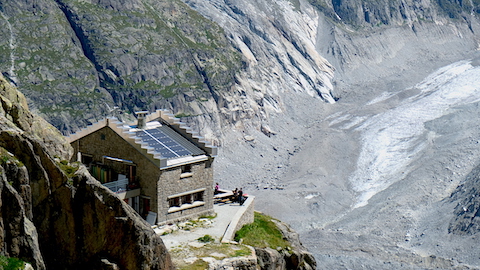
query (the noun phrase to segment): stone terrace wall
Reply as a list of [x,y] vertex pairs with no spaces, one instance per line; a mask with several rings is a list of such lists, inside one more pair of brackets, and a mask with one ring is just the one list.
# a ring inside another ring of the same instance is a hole
[[245,225],[254,222],[254,204],[255,196],[249,195],[247,199],[241,208],[237,212],[228,226],[226,231],[222,239],[221,243],[227,243],[233,240],[235,233],[239,230]]

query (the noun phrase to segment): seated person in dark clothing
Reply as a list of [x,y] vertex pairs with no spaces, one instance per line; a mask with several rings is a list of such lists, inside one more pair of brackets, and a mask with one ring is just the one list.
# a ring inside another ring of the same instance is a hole
[[241,187],[240,190],[238,192],[238,201],[241,206],[243,203],[244,198],[243,197],[243,191]]
[[232,202],[236,202],[238,199],[238,188],[237,188],[231,192],[233,192]]

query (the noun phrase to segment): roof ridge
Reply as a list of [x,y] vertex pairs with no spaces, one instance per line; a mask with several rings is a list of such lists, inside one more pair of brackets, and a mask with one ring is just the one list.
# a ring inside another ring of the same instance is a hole
[[70,143],[74,141],[90,134],[104,127],[109,126],[110,122],[117,123],[122,123],[117,118],[113,117],[106,117],[83,128],[74,133],[70,134],[71,135],[65,136],[68,142]]

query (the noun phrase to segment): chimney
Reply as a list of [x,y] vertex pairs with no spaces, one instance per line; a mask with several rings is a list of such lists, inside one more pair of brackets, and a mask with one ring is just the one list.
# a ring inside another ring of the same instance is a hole
[[146,111],[139,111],[134,113],[137,115],[137,128],[140,129],[145,129],[146,125],[146,115],[150,112]]

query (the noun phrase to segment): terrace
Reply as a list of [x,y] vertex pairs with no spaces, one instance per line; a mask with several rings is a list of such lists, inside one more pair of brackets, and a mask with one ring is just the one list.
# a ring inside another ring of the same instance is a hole
[[125,177],[122,177],[122,178],[116,181],[105,183],[103,185],[108,188],[115,193],[121,198],[119,199],[125,199],[135,197],[140,195],[140,186],[136,185],[129,184],[129,179]]

